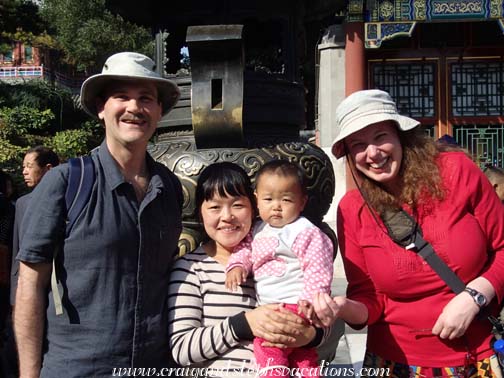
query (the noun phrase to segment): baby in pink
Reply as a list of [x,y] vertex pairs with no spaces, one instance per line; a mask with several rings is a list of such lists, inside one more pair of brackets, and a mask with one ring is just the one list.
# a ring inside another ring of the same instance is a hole
[[[305,317],[312,313],[303,306],[299,306],[299,302],[303,303],[310,302],[316,293],[329,293],[333,275],[333,248],[331,240],[317,227],[300,215],[306,204],[307,196],[303,173],[297,165],[283,160],[275,160],[263,166],[258,173],[256,180],[256,195],[259,214],[262,220],[256,224],[251,232],[240,244],[230,258],[227,266],[226,287],[233,289],[244,281],[249,273],[253,273],[256,285],[256,291],[259,304],[282,303],[290,310]],[[302,377],[319,378],[316,348],[278,348],[262,346],[263,339],[257,337],[254,341],[254,352],[261,377],[289,377],[290,368],[297,368]]]

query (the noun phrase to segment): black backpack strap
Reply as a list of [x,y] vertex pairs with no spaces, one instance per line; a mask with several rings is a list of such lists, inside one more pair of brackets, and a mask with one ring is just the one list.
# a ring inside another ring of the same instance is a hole
[[68,160],[69,168],[69,173],[68,184],[65,196],[65,200],[67,208],[67,220],[66,235],[68,236],[76,220],[88,202],[90,197],[95,178],[94,165],[91,156],[81,156],[83,157],[72,158]]
[[402,209],[398,209],[395,211],[389,210],[382,214],[382,220],[385,225],[392,240],[397,244],[416,253],[424,259],[429,265],[457,295],[464,290],[466,286],[462,281],[435,252],[431,244],[424,239],[419,225],[411,216]]
[[455,273],[435,252],[431,244],[426,241],[425,240],[418,230],[417,230],[411,250],[421,256],[429,265],[445,282],[456,295],[464,291],[466,286],[460,278]]
[[[88,202],[91,194],[95,179],[94,165],[91,156],[83,156],[76,158],[72,158],[68,160],[69,170],[68,182],[65,197],[67,213],[66,236],[68,236],[75,222]],[[58,246],[55,251],[53,261],[53,267],[51,277],[51,287],[54,303],[56,315],[63,315],[63,309],[61,295],[62,290],[61,285],[58,285],[55,262],[57,255],[61,246]]]

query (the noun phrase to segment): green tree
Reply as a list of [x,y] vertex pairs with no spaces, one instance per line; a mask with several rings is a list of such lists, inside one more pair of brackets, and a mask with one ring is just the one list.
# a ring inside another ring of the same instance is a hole
[[12,49],[11,41],[19,41],[26,42],[34,46],[38,46],[53,47],[54,42],[46,33],[47,26],[39,14],[39,8],[34,2],[27,0],[0,0],[0,53],[5,53]]
[[7,32],[15,32],[18,28],[28,31],[30,31],[35,34],[41,34],[47,27],[47,26],[39,14],[39,9],[37,4],[29,0],[0,0],[0,30]]
[[86,142],[90,137],[89,131],[85,130],[65,130],[55,134],[52,138],[50,145],[58,154],[62,160],[66,160],[71,157],[83,155],[87,154],[89,150],[89,147]]
[[103,138],[103,127],[96,121],[89,118],[74,102],[74,98],[70,92],[42,80],[32,80],[25,83],[17,83],[11,84],[0,81],[0,167],[13,175],[16,182],[21,182],[22,162],[25,151],[30,147],[41,144],[50,147],[65,161],[68,157],[86,154],[93,148],[98,145]]
[[[152,56],[154,49],[153,39],[149,30],[126,21],[106,9],[105,0],[44,0],[36,2],[29,0],[0,0],[0,53],[11,50],[13,41],[19,41],[37,47],[43,47],[42,52],[52,49],[59,50],[51,57],[62,56],[61,60],[56,63],[61,66],[69,65],[72,71],[80,71],[90,75],[100,70],[108,56],[120,51],[136,51]],[[102,126],[83,112],[77,104],[77,98],[68,91],[41,80],[34,80],[21,83],[8,83],[0,81],[0,167],[15,175],[20,175],[23,156],[27,149],[38,144],[43,144],[54,149],[63,160],[71,156],[86,154],[103,139],[104,131]]]
[[54,29],[55,37],[62,49],[67,63],[88,74],[96,72],[100,70],[107,57],[116,52],[123,51],[136,51],[152,56],[154,46],[151,32],[147,29],[126,21],[119,16],[111,13],[106,7],[105,0],[42,0],[41,5],[41,15]]
[[0,126],[0,137],[13,142],[18,142],[28,134],[46,129],[51,121],[56,117],[50,109],[40,110],[26,106],[16,106],[12,108],[0,108],[0,118],[3,122]]

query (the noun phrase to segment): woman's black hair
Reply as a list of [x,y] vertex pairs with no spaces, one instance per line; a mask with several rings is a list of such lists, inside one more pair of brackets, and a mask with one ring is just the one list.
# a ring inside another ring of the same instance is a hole
[[256,200],[252,188],[250,179],[245,171],[241,167],[236,164],[228,162],[220,162],[212,164],[204,169],[198,179],[195,196],[197,213],[199,213],[203,202],[211,199],[217,194],[222,197],[229,196],[246,196],[250,201],[255,216],[256,208]]

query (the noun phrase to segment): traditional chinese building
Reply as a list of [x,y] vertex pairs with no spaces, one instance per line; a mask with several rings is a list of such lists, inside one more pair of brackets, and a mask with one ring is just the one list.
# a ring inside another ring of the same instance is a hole
[[0,80],[22,79],[33,78],[39,78],[43,76],[43,65],[39,49],[23,43],[19,41],[12,42],[12,49],[4,54],[0,54]]
[[[470,152],[481,166],[488,164],[502,167],[504,163],[504,1],[498,0],[349,0],[344,25],[336,24],[329,28],[323,41],[319,45],[321,64],[320,85],[330,85],[323,90],[330,96],[319,96],[319,106],[328,111],[339,103],[342,97],[360,89],[379,88],[390,92],[396,101],[400,112],[420,120],[426,131],[436,139],[448,134]],[[323,143],[330,143],[333,122],[331,114],[324,114],[321,120],[329,119],[327,123],[321,126],[321,132],[327,137]],[[328,73],[329,67],[337,70],[337,74]]]

